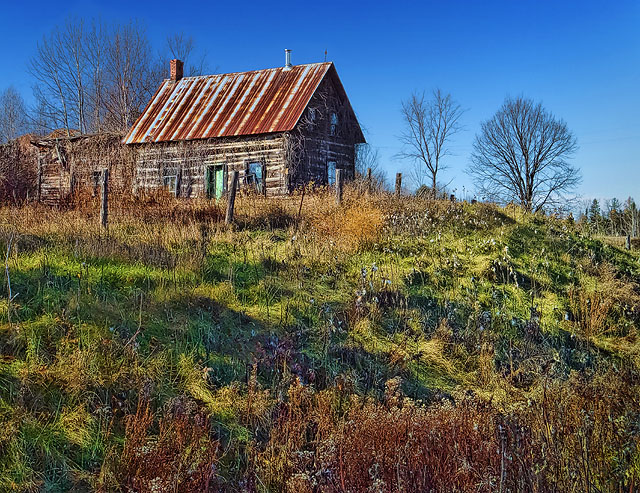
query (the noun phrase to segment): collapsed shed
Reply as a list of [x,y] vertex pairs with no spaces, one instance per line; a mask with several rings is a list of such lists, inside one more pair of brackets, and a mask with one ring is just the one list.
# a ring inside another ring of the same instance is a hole
[[36,194],[39,201],[51,205],[59,205],[65,203],[78,191],[82,190],[96,195],[102,181],[103,170],[108,168],[110,176],[110,189],[116,193],[131,192],[135,169],[134,165],[135,161],[132,150],[121,144],[122,135],[106,133],[87,135],[56,131],[46,137],[32,140],[31,144],[37,148],[37,165]]

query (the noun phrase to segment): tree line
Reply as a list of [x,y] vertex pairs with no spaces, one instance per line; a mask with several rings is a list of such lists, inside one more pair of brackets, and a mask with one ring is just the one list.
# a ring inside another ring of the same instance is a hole
[[616,198],[606,201],[602,208],[598,199],[593,199],[580,215],[579,219],[579,223],[589,228],[593,234],[611,236],[628,236],[636,237],[638,234],[640,215],[635,202],[633,198],[630,197],[623,202]]

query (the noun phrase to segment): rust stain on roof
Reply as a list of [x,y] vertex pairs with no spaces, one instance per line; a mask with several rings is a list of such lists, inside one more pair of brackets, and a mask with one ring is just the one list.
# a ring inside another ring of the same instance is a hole
[[329,62],[294,66],[289,70],[278,68],[246,72],[182,78],[178,81],[164,80],[152,99],[123,140],[127,144],[161,142],[259,134],[292,130],[295,126],[314,93],[333,64]]

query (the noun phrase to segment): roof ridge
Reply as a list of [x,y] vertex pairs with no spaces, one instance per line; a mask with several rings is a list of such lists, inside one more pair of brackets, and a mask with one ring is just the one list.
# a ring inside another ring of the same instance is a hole
[[[192,76],[185,76],[178,80],[205,78],[231,75],[244,74],[256,72],[266,72],[264,71],[283,69],[283,66],[277,66],[279,67],[274,67],[262,69],[249,70],[245,71],[228,72],[216,74],[207,74]],[[302,64],[293,65],[292,68],[299,67],[303,67],[315,65],[329,65],[334,63],[332,62],[316,62],[312,63]],[[171,81],[171,78],[166,78],[162,81]]]

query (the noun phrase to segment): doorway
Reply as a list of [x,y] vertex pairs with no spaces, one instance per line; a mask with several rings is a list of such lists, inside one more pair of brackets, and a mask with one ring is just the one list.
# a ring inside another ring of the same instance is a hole
[[207,198],[213,198],[217,199],[221,198],[225,190],[225,166],[224,164],[206,165],[205,176],[205,187]]

